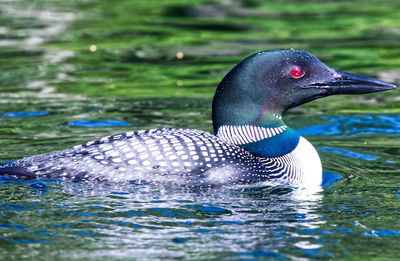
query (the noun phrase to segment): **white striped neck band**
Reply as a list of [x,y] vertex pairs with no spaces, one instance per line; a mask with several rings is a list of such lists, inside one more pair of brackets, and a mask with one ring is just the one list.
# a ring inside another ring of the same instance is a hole
[[264,139],[272,137],[282,133],[287,129],[287,125],[283,125],[279,127],[273,128],[268,128],[256,126],[248,125],[237,126],[227,125],[223,125],[218,128],[217,135],[220,139],[232,144],[239,145],[260,141]]

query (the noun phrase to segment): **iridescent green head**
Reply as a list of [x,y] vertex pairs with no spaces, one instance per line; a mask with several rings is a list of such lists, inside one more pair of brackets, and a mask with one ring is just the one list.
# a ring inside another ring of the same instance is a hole
[[214,131],[217,132],[219,126],[226,125],[251,125],[265,127],[273,127],[282,123],[279,118],[284,111],[301,104],[323,97],[336,94],[358,94],[383,91],[396,88],[395,85],[371,78],[359,75],[344,72],[330,68],[313,55],[306,51],[290,49],[291,50],[274,50],[261,52],[251,55],[238,64],[223,78],[216,91],[213,102],[213,117]]

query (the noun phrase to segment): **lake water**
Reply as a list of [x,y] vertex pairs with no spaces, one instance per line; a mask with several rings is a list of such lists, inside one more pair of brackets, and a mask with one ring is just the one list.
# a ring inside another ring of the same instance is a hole
[[[226,72],[244,57],[261,50],[281,48],[306,49],[319,57],[330,66],[400,84],[400,5],[398,0],[378,1],[286,1],[236,0],[206,1],[173,0],[169,1],[128,0],[108,1],[0,0],[0,161],[5,162],[26,156],[58,150],[108,135],[133,130],[168,127],[191,128],[212,131],[211,116],[211,101],[215,88]],[[355,260],[397,260],[400,256],[400,90],[368,95],[328,97],[286,112],[285,121],[300,132],[318,149],[325,172],[340,175],[341,179],[317,190],[298,190],[285,187],[252,186],[203,189],[138,185],[127,186],[63,182],[55,180],[27,181],[0,179],[0,260],[308,260],[338,259]]]

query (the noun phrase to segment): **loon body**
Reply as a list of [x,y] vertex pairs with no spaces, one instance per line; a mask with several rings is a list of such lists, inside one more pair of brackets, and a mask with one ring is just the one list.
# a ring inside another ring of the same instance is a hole
[[320,185],[322,181],[322,168],[318,154],[311,144],[283,122],[282,115],[286,110],[309,101],[322,97],[335,94],[352,94],[382,91],[397,88],[394,85],[368,77],[348,73],[330,68],[308,52],[290,49],[266,51],[249,56],[233,68],[224,78],[217,88],[213,101],[213,125],[215,135],[203,131],[188,129],[158,129],[125,133],[106,137],[61,151],[27,157],[0,167],[0,174],[28,178],[58,178],[68,180],[81,180],[85,181],[177,184],[187,186],[215,186],[227,184],[248,184],[258,182],[276,182],[302,186]]

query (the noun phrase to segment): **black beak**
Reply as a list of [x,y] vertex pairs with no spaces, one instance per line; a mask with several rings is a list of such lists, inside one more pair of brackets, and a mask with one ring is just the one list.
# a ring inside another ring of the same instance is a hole
[[326,82],[316,83],[307,86],[307,87],[320,88],[326,90],[326,95],[339,94],[360,94],[376,92],[384,91],[394,89],[396,88],[396,85],[365,76],[350,73],[337,70],[334,70],[334,78]]

